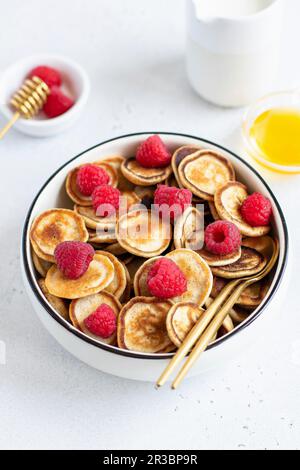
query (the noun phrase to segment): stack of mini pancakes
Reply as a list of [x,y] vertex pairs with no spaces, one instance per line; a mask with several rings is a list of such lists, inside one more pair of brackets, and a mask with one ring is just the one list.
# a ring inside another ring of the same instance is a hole
[[[228,281],[257,273],[266,265],[274,246],[271,227],[251,227],[242,219],[239,208],[248,195],[247,187],[236,181],[234,167],[223,155],[208,149],[185,146],[174,151],[171,165],[166,168],[152,169],[142,167],[133,157],[112,156],[94,163],[105,169],[110,178],[110,184],[119,189],[126,203],[126,208],[113,216],[101,217],[94,212],[91,197],[83,196],[77,188],[76,179],[78,167],[69,172],[66,181],[66,192],[75,205],[73,210],[62,208],[51,209],[39,215],[32,224],[30,235],[32,250],[32,259],[36,270],[41,291],[57,313],[87,335],[99,341],[126,349],[148,353],[170,352],[179,347],[194,324],[205,313],[205,309],[219,293]],[[164,300],[152,297],[147,285],[147,277],[153,262],[164,256],[177,264],[187,279],[187,291],[179,297]],[[70,241],[89,242],[95,249],[95,255],[86,273],[77,280],[66,279],[55,264],[54,251],[59,242]],[[157,183],[188,189],[193,193],[193,202],[172,225],[150,209]],[[218,218],[235,223],[242,235],[242,247],[235,252],[225,256],[216,255],[203,248],[204,227]],[[265,280],[255,284],[245,290],[219,330],[218,337],[228,333],[247,318],[252,311],[257,308],[267,294],[272,279],[272,275]],[[105,340],[94,335],[85,327],[84,320],[104,302],[113,309],[117,318],[117,332]],[[142,227],[140,236],[136,236],[136,226]],[[141,203],[144,208],[136,208]],[[199,209],[201,203],[204,210]]]

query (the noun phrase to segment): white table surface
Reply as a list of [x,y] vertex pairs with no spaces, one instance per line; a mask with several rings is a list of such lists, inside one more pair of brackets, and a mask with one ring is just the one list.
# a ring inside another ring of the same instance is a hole
[[[23,219],[33,197],[41,185],[59,165],[86,148],[105,139],[130,132],[146,130],[181,131],[205,137],[227,145],[245,156],[240,137],[240,122],[243,110],[227,110],[216,108],[197,97],[187,84],[184,67],[184,0],[153,0],[149,2],[138,0],[71,0],[54,0],[50,2],[9,0],[2,7],[0,18],[1,55],[0,70],[27,54],[49,52],[65,54],[81,62],[89,74],[92,82],[92,94],[84,116],[71,130],[62,135],[47,139],[32,139],[12,130],[0,144],[1,165],[0,298],[0,340],[6,344],[6,364],[0,366],[0,448],[11,448],[160,449],[202,449],[299,448],[300,422],[299,388],[300,352],[299,283],[300,177],[281,176],[260,170],[279,198],[288,220],[293,243],[291,257],[294,263],[293,275],[281,322],[254,352],[244,352],[225,368],[185,382],[180,391],[172,392],[166,388],[156,392],[151,384],[122,380],[93,370],[71,356],[48,334],[35,315],[24,290],[21,278],[18,253]],[[288,10],[285,22],[281,85],[288,87],[300,83],[299,30],[300,1],[286,0]]]

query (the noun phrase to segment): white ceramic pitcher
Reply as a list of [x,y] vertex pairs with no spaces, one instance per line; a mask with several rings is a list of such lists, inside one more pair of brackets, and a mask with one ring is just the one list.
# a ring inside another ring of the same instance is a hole
[[283,0],[187,0],[187,71],[190,82],[194,89],[203,97],[209,101],[222,106],[241,106],[246,105],[275,88],[278,76],[283,9]]

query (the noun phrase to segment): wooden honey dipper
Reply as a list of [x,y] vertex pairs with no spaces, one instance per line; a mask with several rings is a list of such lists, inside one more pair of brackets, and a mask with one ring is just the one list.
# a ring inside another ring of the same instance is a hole
[[50,89],[46,83],[38,77],[34,76],[25,80],[22,86],[13,96],[10,101],[11,106],[15,109],[15,113],[11,119],[0,132],[0,140],[7,132],[20,117],[27,119],[33,118],[41,109],[44,105],[50,92]]

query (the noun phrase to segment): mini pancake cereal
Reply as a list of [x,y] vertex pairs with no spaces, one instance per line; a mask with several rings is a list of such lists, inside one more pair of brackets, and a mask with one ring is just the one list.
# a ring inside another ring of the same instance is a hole
[[109,225],[107,226],[103,225],[102,227],[101,225],[95,230],[89,229],[89,237],[88,241],[94,246],[98,246],[102,244],[113,244],[117,241],[116,234],[116,227],[114,226]]
[[164,259],[161,257],[154,257],[144,262],[135,273],[133,285],[135,294],[137,296],[150,296],[151,298],[151,294],[148,288],[147,283],[148,275],[151,268],[156,261],[160,259]]
[[122,156],[115,155],[117,156],[115,156],[108,157],[102,162],[110,165],[116,170],[118,179],[118,188],[121,192],[126,191],[131,191],[134,189],[134,185],[127,179],[124,176],[121,169],[122,163],[124,162],[125,158]]
[[56,265],[53,265],[48,272],[45,281],[46,286],[50,294],[59,297],[67,299],[74,299],[84,297],[91,294],[100,292],[100,291],[105,289],[113,281],[114,275],[114,266],[107,256],[96,254],[85,274],[78,279],[68,279],[63,276],[62,272],[58,269]]
[[32,251],[32,258],[34,266],[36,270],[42,277],[43,278],[45,278],[48,271],[52,265],[52,263],[44,260],[38,257],[34,251],[33,249]]
[[[85,165],[80,165],[82,166],[76,168],[69,173],[66,180],[66,191],[71,200],[78,205],[85,206],[92,206],[92,200],[91,196],[84,196],[79,190],[77,186],[77,176],[78,170]],[[114,187],[116,187],[118,183],[118,177],[117,172],[112,165],[104,162],[92,162],[92,164],[98,166],[107,172],[109,176],[109,184]]]
[[51,295],[48,290],[46,286],[45,281],[44,279],[39,279],[38,282],[39,286],[45,297],[50,304],[59,315],[63,318],[68,321],[70,321],[68,308],[65,300],[59,297]]
[[[73,325],[81,331],[94,339],[99,340],[99,337],[91,333],[85,325],[84,320],[91,314],[100,306],[104,304],[108,305],[114,312],[116,318],[118,318],[119,313],[121,309],[121,305],[117,298],[111,294],[105,291],[103,292],[87,296],[79,299],[73,300],[70,305],[70,318]],[[109,344],[116,344],[116,332],[107,338],[101,338],[102,342]]]
[[196,250],[199,255],[208,263],[208,265],[212,267],[225,266],[232,264],[236,262],[241,258],[242,252],[241,248],[239,247],[240,248],[235,251],[227,255],[220,255],[212,253],[208,250],[204,248],[204,249],[200,250]]
[[175,302],[179,302],[183,301],[187,302],[191,302],[201,306],[203,305],[210,294],[212,288],[213,278],[212,273],[208,265],[201,256],[192,250],[182,249],[177,249],[167,254],[166,257],[174,261],[181,270],[186,276],[188,286],[186,292],[181,297],[171,299]]
[[195,153],[201,150],[197,147],[191,146],[183,146],[176,150],[173,154],[171,162],[173,171],[174,172],[174,176],[180,188],[181,186],[182,188],[178,172],[178,167],[181,162],[185,157]]
[[155,298],[141,297],[135,297],[128,302],[121,310],[118,321],[118,344],[120,348],[147,353],[167,352],[175,348],[168,335],[166,325],[166,319],[168,312],[172,305],[172,301],[162,301]]
[[248,196],[247,187],[239,182],[231,181],[226,184],[218,188],[215,194],[214,202],[218,214],[220,218],[234,223],[239,229],[242,235],[249,237],[260,237],[270,232],[270,226],[252,227],[241,218],[240,208],[243,202]]
[[135,184],[142,186],[151,186],[162,182],[167,179],[172,172],[171,165],[166,168],[144,168],[133,157],[125,160],[122,164],[121,169],[124,176],[130,181]]
[[84,242],[88,240],[89,236],[83,218],[73,211],[66,209],[51,209],[44,212],[35,219],[31,227],[30,236],[32,247],[37,256],[46,261],[54,262],[54,251],[57,245],[62,242],[68,240],[80,241]]
[[180,347],[182,343],[185,339],[188,334],[203,314],[205,314],[205,310],[199,307],[195,304],[188,302],[180,302],[172,306],[168,313],[166,323],[168,333],[170,338],[175,345],[175,346]]
[[[246,181],[237,181],[231,156],[211,145],[185,145],[184,139],[178,147],[164,145],[163,138],[156,135],[148,138],[137,146],[135,156],[132,148],[124,149],[124,155],[98,155],[98,161],[79,163],[68,173],[62,189],[69,200],[66,208],[50,208],[35,218],[30,231],[32,262],[40,292],[58,315],[69,322],[80,332],[98,342],[128,351],[150,355],[171,353],[179,347],[199,319],[204,317],[209,306],[231,280],[242,279],[259,273],[266,265],[278,241],[273,229],[269,202],[259,193],[254,194]],[[254,310],[258,309],[267,297],[275,270],[267,278],[248,287],[242,293],[213,339],[230,334],[236,326],[246,321]]]
[[146,210],[138,210],[140,211],[131,212],[121,217],[118,222],[116,232],[117,239],[120,245],[130,253],[139,256],[147,258],[159,255],[166,250],[170,243],[171,239],[171,225],[160,218],[156,214]]
[[203,212],[201,213],[197,208],[190,206],[184,212],[178,219],[175,224],[174,229],[174,244],[176,248],[185,248],[197,250],[203,247],[204,241],[204,221]]
[[110,284],[106,288],[106,292],[113,294],[115,297],[120,298],[124,291],[127,283],[126,274],[125,268],[123,263],[116,257],[112,254],[105,251],[99,251],[99,250],[95,252],[97,254],[105,256],[111,261],[114,267],[114,276]]
[[74,204],[74,211],[80,215],[84,220],[87,228],[93,230],[97,230],[97,228],[106,227],[110,229],[114,228],[116,224],[116,216],[115,214],[109,217],[105,217],[97,216],[92,206],[81,206]]
[[226,279],[235,279],[242,278],[246,276],[250,276],[256,274],[264,269],[267,263],[267,260],[265,256],[254,249],[243,247],[242,250],[241,257],[235,262],[228,265],[217,267],[213,267],[212,270],[213,274],[220,277],[224,277]]
[[226,159],[216,152],[209,150],[201,150],[184,158],[179,165],[178,170],[178,175],[182,185],[188,189],[196,196],[209,201],[213,201],[216,190],[221,187],[226,183],[235,179],[235,173],[232,164]]

